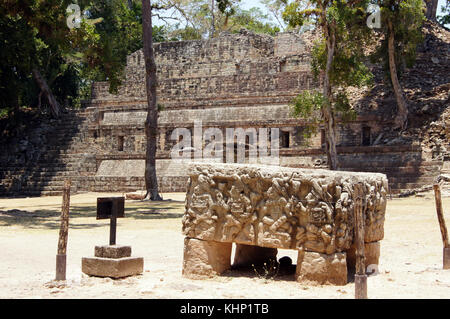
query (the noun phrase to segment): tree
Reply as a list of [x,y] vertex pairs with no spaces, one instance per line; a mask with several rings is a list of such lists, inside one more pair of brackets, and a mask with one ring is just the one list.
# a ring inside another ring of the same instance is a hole
[[397,104],[397,114],[394,120],[395,124],[394,129],[398,129],[403,130],[407,127],[408,113],[407,101],[403,93],[399,78],[405,66],[410,67],[414,64],[416,56],[416,49],[418,44],[423,41],[421,29],[424,19],[423,8],[423,0],[382,0],[380,1],[374,1],[381,7],[381,32],[385,36],[373,57],[375,61],[380,61],[384,62],[385,68],[389,75],[394,92]]
[[234,15],[237,9],[236,4],[241,0],[159,0],[153,8],[160,9],[169,10],[173,13],[166,17],[153,13],[160,19],[167,22],[171,20],[178,22],[173,33],[173,38],[178,39],[186,37],[186,39],[199,38],[212,38],[227,28],[230,17]]
[[291,27],[302,26],[307,19],[312,19],[320,31],[321,40],[316,43],[312,51],[312,70],[316,78],[322,77],[323,87],[322,91],[302,92],[292,103],[295,114],[309,118],[312,125],[323,124],[325,135],[325,149],[327,156],[329,169],[334,170],[339,168],[336,146],[336,116],[340,114],[345,119],[354,116],[346,92],[346,87],[351,86],[360,87],[369,83],[372,79],[372,75],[364,63],[364,52],[360,48],[370,41],[370,31],[365,25],[367,16],[365,12],[368,1],[336,1],[317,0],[311,1],[312,7],[303,10],[298,1],[288,4],[283,14],[283,18]]
[[247,10],[237,8],[233,16],[229,18],[228,23],[226,27],[224,25],[225,30],[235,33],[239,32],[243,28],[244,28],[255,33],[259,33],[268,34],[274,37],[276,33],[280,31],[279,27],[269,22],[268,15],[264,14],[260,8],[254,7]]
[[445,6],[444,4],[441,8],[443,14],[444,12],[444,15],[440,16],[438,16],[438,20],[440,24],[445,26],[449,24],[450,24],[450,0],[447,0]]
[[428,20],[436,22],[436,17],[438,5],[438,0],[425,0],[426,6],[426,12],[425,16]]
[[286,29],[286,25],[283,20],[282,15],[285,9],[287,1],[283,0],[261,0],[261,3],[266,7],[269,12],[275,19],[281,29],[281,30],[285,31]]
[[[26,0],[20,1],[0,0],[0,41],[2,45],[2,71],[0,75],[1,82],[0,107],[3,111],[2,114],[9,114],[12,109],[17,109],[23,106],[32,107],[39,110],[44,106],[49,106],[53,116],[57,117],[61,111],[62,106],[79,105],[80,100],[89,89],[91,81],[110,81],[110,92],[115,92],[122,81],[122,75],[127,55],[142,47],[142,27],[140,6],[132,4],[131,10],[123,0],[78,0],[80,11],[73,10],[74,4],[69,0]],[[68,22],[72,18],[80,24],[70,29]],[[15,82],[15,87],[10,85]]]
[[[51,0],[47,1],[37,0],[28,0],[20,1],[2,0],[0,5],[2,18],[1,23],[13,33],[2,34],[2,40],[5,49],[11,49],[14,45],[9,38],[19,36],[23,38],[17,42],[25,45],[20,47],[20,57],[15,56],[16,50],[5,50],[4,55],[8,55],[8,64],[3,65],[5,69],[13,72],[6,71],[3,75],[8,75],[1,81],[14,82],[34,95],[33,97],[20,91],[11,91],[7,94],[14,100],[3,100],[2,108],[8,108],[10,102],[15,107],[33,104],[40,108],[41,102],[45,101],[54,117],[58,117],[62,109],[60,101],[65,101],[69,96],[73,99],[73,91],[78,89],[71,87],[72,82],[68,80],[67,85],[70,91],[60,87],[58,99],[54,93],[52,84],[69,74],[76,75],[76,65],[69,58],[74,56],[72,46],[89,46],[96,41],[91,26],[83,24],[77,31],[71,32],[66,24],[65,13],[66,5],[70,2]],[[3,90],[8,90],[8,83]],[[33,80],[33,85],[29,80]]]
[[162,200],[162,197],[159,195],[156,171],[156,146],[158,126],[157,125],[158,115],[156,89],[157,85],[156,63],[154,57],[152,32],[153,34],[152,21],[152,8],[150,0],[142,0],[142,17],[143,39],[143,49],[145,64],[145,71],[147,99],[147,116],[145,124],[145,130],[147,143],[146,148],[145,181],[146,193],[145,197],[149,196],[150,200]]

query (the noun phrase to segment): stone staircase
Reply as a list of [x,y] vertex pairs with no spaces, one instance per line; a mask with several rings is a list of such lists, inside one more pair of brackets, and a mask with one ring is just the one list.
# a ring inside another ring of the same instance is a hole
[[[33,146],[35,154],[23,161],[24,152],[12,155],[6,160],[0,154],[0,197],[61,195],[65,179],[72,180],[72,192],[94,191],[99,192],[130,192],[140,189],[144,189],[144,176],[97,176],[97,161],[102,159],[101,153],[97,152],[91,138],[87,138],[89,111],[71,111],[62,115],[60,119],[53,122],[51,128],[42,136],[43,144],[39,147]],[[366,148],[351,147],[347,149],[343,148],[339,155],[342,171],[380,172],[387,175],[389,182],[391,195],[396,195],[433,184],[444,169],[444,161],[434,160],[423,160],[420,148],[398,146],[383,150],[378,149],[370,151]],[[187,176],[158,176],[160,192],[185,191],[187,180]],[[28,140],[32,140],[33,130],[28,135]],[[130,154],[122,154],[125,158]]]
[[367,172],[377,172],[386,174],[388,178],[390,191],[390,195],[399,195],[406,192],[410,192],[413,190],[417,190],[435,183],[437,178],[440,174],[443,166],[443,161],[436,160],[434,161],[422,161],[420,150],[410,152],[398,153],[389,153],[363,157],[358,159],[357,155],[351,155],[351,160],[343,161],[341,170]]
[[[23,161],[19,161],[20,155],[19,153],[16,160],[0,162],[0,196],[4,197],[21,196],[34,196],[57,195],[61,194],[65,179],[72,179],[72,188],[75,192],[79,187],[81,181],[80,176],[89,171],[90,165],[85,165],[86,152],[90,151],[84,141],[84,137],[87,132],[85,121],[84,111],[69,111],[71,112],[62,114],[60,118],[53,123],[51,128],[41,137],[44,142],[37,151],[34,152],[34,156]],[[28,146],[28,148],[33,147],[36,149],[40,146]]]

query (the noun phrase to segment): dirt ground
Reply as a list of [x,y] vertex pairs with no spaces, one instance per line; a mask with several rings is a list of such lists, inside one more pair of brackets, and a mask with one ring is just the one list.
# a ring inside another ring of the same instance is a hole
[[[345,286],[313,286],[295,282],[293,275],[278,275],[273,278],[266,278],[263,273],[231,271],[221,276],[206,280],[192,280],[181,277],[183,250],[183,236],[181,232],[181,220],[184,208],[184,194],[174,193],[163,194],[165,201],[156,203],[136,201],[126,201],[126,218],[118,219],[117,244],[132,245],[132,255],[144,257],[144,275],[115,280],[85,276],[81,271],[81,258],[94,255],[94,246],[107,244],[109,236],[109,220],[95,220],[97,197],[123,195],[89,193],[71,196],[70,225],[67,258],[67,282],[58,285],[54,283],[61,197],[49,197],[14,199],[0,199],[0,298],[81,298],[85,299],[102,298],[169,298],[173,299],[220,298],[254,298],[259,299],[284,298],[354,298],[354,285],[351,281]],[[450,298],[450,270],[442,270],[442,240],[437,219],[433,194],[429,192],[422,197],[415,197],[389,200],[385,224],[385,238],[382,242],[379,273],[368,278],[368,298]],[[443,203],[447,222],[450,226],[450,197],[443,197]],[[280,250],[278,257],[289,256],[296,262],[296,252],[289,250]]]

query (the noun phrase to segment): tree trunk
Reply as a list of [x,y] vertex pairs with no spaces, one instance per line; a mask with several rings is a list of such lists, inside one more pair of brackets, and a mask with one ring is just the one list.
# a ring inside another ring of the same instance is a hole
[[35,67],[32,71],[33,76],[41,91],[39,97],[39,103],[40,105],[40,101],[41,93],[45,95],[51,108],[51,111],[54,117],[59,117],[61,111],[61,107],[60,105],[52,93],[51,90],[48,85],[47,82],[36,68]]
[[152,27],[152,10],[150,0],[142,0],[143,37],[143,49],[146,73],[146,84],[147,100],[148,104],[147,109],[147,116],[145,124],[146,142],[146,155],[145,176],[146,198],[150,195],[150,200],[162,200],[161,196],[159,195],[156,171],[156,157],[157,125],[158,113],[156,99],[156,88],[157,84],[156,67],[153,50]]
[[214,15],[215,1],[213,0],[211,0],[211,8],[212,20],[211,33],[210,37],[211,39],[214,38],[215,28],[215,13]]
[[407,125],[408,111],[405,99],[403,95],[403,91],[398,79],[396,66],[395,55],[395,39],[393,26],[391,19],[388,22],[388,33],[389,31],[388,40],[389,66],[390,74],[391,79],[397,103],[398,110],[395,119],[395,128],[405,129]]
[[438,0],[426,0],[426,17],[428,20],[436,22],[436,17],[438,5]]
[[336,129],[335,116],[332,107],[332,90],[330,80],[330,75],[335,49],[335,37],[334,30],[326,25],[324,27],[327,36],[326,40],[327,50],[327,61],[324,79],[323,95],[326,100],[322,108],[322,115],[325,125],[325,131],[326,151],[328,162],[329,170],[338,170],[338,162],[336,146]]

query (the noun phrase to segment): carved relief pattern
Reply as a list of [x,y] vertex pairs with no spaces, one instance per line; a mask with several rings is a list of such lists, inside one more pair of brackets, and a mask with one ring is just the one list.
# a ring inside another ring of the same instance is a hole
[[301,249],[329,254],[346,250],[351,246],[353,239],[353,185],[360,181],[364,182],[366,197],[365,213],[366,233],[366,242],[377,241],[383,238],[383,228],[386,203],[387,180],[384,174],[362,174],[342,172],[317,171],[285,168],[273,168],[253,165],[199,164],[190,173],[190,183],[186,199],[186,209],[183,221],[183,233],[188,237],[221,242],[230,242],[276,248]]

